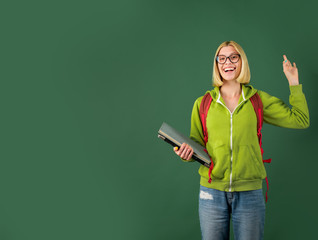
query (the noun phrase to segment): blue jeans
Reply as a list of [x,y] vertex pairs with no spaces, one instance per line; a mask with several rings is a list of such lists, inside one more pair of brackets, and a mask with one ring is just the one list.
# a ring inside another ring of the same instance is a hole
[[262,191],[262,189],[250,191],[236,192],[225,192],[200,186],[199,212],[201,231],[203,240],[228,240],[230,237],[230,220],[232,216],[233,229],[235,240],[263,240],[265,217],[265,203]]

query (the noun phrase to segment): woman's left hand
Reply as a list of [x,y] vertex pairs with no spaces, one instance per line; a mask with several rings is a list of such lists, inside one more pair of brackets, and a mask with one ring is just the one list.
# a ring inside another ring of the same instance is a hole
[[298,70],[294,61],[293,66],[292,66],[290,62],[287,58],[286,55],[283,55],[284,60],[283,63],[283,71],[285,75],[288,80],[290,86],[295,85],[299,85]]

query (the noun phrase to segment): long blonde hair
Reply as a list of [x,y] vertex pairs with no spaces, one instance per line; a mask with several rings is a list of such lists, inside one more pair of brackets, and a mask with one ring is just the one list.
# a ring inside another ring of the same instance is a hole
[[234,41],[226,41],[222,43],[221,43],[219,47],[217,48],[214,59],[213,69],[213,73],[212,78],[213,86],[218,87],[222,86],[223,84],[222,78],[219,71],[216,59],[221,48],[224,47],[229,46],[233,46],[235,49],[240,55],[242,62],[241,70],[240,74],[236,80],[238,82],[244,84],[248,84],[250,81],[250,71],[248,61],[245,53],[243,49],[239,44]]

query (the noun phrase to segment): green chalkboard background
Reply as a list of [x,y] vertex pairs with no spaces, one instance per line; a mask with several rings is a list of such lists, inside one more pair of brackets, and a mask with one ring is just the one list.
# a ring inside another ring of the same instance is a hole
[[75,240],[128,239],[136,240],[183,239],[200,239],[198,211],[199,176],[197,172],[199,165],[195,163],[183,163],[167,144],[157,138],[157,131],[164,120],[188,135],[190,128],[190,116],[194,100],[211,88],[212,59],[219,44],[227,40],[237,41],[245,50],[250,64],[252,85],[288,102],[289,92],[288,83],[282,71],[283,54],[296,63],[310,110],[311,126],[304,130],[286,129],[265,125],[263,131],[265,157],[273,157],[273,163],[267,167],[270,183],[270,197],[266,212],[265,239],[277,240],[315,239],[317,234],[317,128],[317,100],[318,76],[317,72],[318,38],[316,11],[318,4],[313,1],[257,1],[159,0],[21,1],[2,1],[0,5],[1,121],[0,200],[0,240]]

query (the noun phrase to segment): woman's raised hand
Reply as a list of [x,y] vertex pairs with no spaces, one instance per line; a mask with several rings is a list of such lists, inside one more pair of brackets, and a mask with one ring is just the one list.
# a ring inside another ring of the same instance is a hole
[[299,85],[298,70],[296,66],[295,62],[293,63],[293,67],[291,63],[287,58],[286,55],[283,55],[284,60],[283,63],[283,71],[287,79],[288,79],[289,85]]
[[174,149],[174,152],[184,160],[188,161],[192,158],[193,152],[193,150],[188,144],[184,143],[180,146],[179,150],[176,146]]

